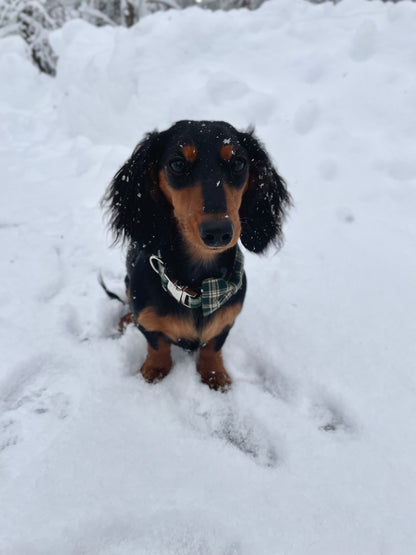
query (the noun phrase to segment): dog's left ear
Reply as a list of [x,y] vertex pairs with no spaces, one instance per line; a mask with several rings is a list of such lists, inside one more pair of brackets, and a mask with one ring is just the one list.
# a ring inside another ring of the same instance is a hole
[[248,250],[257,253],[262,253],[272,242],[280,246],[283,240],[282,225],[287,212],[291,204],[291,197],[287,190],[285,181],[275,170],[265,149],[251,131],[239,134],[241,143],[247,151],[249,156],[249,177],[248,188],[243,197],[240,212],[240,218],[242,226],[241,241]]

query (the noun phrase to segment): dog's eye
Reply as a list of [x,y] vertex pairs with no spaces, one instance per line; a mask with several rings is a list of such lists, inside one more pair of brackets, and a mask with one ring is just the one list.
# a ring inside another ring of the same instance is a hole
[[172,171],[177,174],[180,174],[184,173],[185,167],[185,161],[181,158],[175,158],[169,162],[169,166]]
[[243,171],[245,169],[246,165],[246,160],[240,157],[235,157],[231,162],[231,168],[234,173],[239,173]]

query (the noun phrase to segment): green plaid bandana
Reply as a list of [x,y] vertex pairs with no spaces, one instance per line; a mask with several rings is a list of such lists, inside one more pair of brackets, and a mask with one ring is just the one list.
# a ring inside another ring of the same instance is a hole
[[165,273],[165,266],[158,252],[158,256],[152,255],[149,259],[152,269],[160,276],[163,289],[168,292],[181,304],[189,308],[202,308],[203,316],[208,316],[217,310],[227,302],[242,286],[244,271],[244,257],[238,245],[236,251],[236,255],[232,271],[228,279],[224,278],[206,278],[202,283],[200,292],[198,293],[185,286],[181,285],[176,281],[172,281]]

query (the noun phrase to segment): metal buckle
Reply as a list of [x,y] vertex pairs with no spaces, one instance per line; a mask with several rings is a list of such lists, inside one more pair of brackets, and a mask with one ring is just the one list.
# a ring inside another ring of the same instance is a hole
[[165,275],[167,279],[167,289],[170,294],[174,297],[176,301],[189,308],[191,308],[191,304],[190,300],[198,297],[197,293],[189,290],[186,286],[181,285],[176,281],[171,280]]
[[[161,258],[155,255],[151,255],[149,258],[149,262],[152,268],[160,277],[163,272],[163,279],[166,280],[166,289],[173,298],[178,302],[186,307],[191,308],[191,299],[196,299],[199,295],[195,292],[191,290],[186,286],[180,285],[177,280],[173,281],[169,278],[165,272],[165,265],[161,259]],[[160,265],[161,269],[157,266]]]
[[183,304],[183,296],[185,295],[184,288],[171,280],[165,275],[167,279],[167,290],[176,301],[182,304]]
[[159,274],[159,269],[156,264],[157,263],[161,265],[164,269],[164,265],[165,266],[163,262],[159,257],[155,255],[151,255],[149,258],[149,262],[152,268],[155,272]]

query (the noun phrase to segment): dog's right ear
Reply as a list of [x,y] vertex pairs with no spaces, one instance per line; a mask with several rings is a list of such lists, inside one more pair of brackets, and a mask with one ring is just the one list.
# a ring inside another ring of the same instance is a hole
[[157,178],[159,161],[163,145],[162,134],[156,131],[147,134],[134,150],[131,156],[116,174],[108,187],[101,203],[107,210],[109,227],[115,236],[114,244],[127,240],[136,242],[143,248],[152,246],[160,236],[166,216],[166,204],[159,191]]

